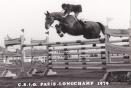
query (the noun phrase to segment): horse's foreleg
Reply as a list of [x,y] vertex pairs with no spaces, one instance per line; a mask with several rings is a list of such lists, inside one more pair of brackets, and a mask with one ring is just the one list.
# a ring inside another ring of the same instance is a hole
[[57,24],[55,25],[57,33],[60,37],[63,37],[65,35],[62,33],[61,26]]
[[61,32],[61,29],[60,25],[56,24],[55,27],[58,34]]

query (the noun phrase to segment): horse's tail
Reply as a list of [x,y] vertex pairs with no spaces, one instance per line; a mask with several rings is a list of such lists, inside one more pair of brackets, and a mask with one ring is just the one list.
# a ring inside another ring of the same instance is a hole
[[103,24],[99,22],[96,22],[100,25],[102,33],[105,35],[105,28]]

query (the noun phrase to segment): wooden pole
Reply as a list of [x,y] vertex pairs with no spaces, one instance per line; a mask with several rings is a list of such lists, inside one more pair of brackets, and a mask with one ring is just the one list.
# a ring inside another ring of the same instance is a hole
[[22,29],[21,32],[22,32],[21,39],[21,46],[20,44],[21,52],[21,72],[24,72],[24,57],[25,53],[24,55],[24,49],[23,44],[24,46],[24,39],[25,41],[24,36],[24,29]]
[[[129,45],[131,49],[131,0],[130,1],[130,9],[129,7],[130,12],[129,25]],[[130,61],[129,61],[131,64],[131,54],[129,55],[130,57]]]
[[6,65],[8,62],[8,58],[7,53],[8,55],[8,47],[6,45],[6,50],[5,57],[5,61]]
[[130,17],[129,24],[131,29],[131,0],[130,1],[130,10],[129,8],[130,12]]
[[[105,34],[106,32],[105,36],[105,47],[107,43],[108,45],[109,42],[109,36],[107,32],[108,28],[109,27],[105,27]],[[105,48],[106,50],[106,63],[111,63],[110,54],[110,53],[106,48],[106,47]]]
[[23,45],[24,41],[24,36],[22,34],[21,39],[21,44],[20,49],[21,47],[20,51],[21,49],[21,72],[24,72],[24,50],[22,49],[24,49]]
[[[33,48],[35,47],[31,46],[31,66],[33,63],[34,59],[33,52]],[[31,40],[32,42],[32,39]]]

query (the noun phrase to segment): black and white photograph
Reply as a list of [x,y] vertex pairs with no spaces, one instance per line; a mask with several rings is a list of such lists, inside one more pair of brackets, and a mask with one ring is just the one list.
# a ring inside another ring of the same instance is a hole
[[131,88],[131,0],[0,0],[0,88]]

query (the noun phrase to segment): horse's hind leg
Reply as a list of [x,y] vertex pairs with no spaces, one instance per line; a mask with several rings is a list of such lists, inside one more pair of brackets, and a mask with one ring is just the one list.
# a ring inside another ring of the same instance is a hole
[[89,35],[83,35],[83,37],[87,39],[91,39],[91,36]]
[[92,35],[91,37],[92,39],[99,38],[102,36],[100,35]]
[[[87,39],[93,39],[93,37],[89,35],[84,35],[83,37]],[[96,44],[91,45],[94,47],[96,47]]]
[[84,35],[83,37],[87,39],[93,39],[100,38],[102,36],[100,35]]

